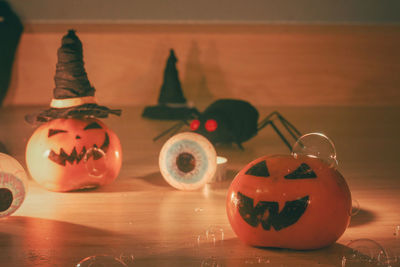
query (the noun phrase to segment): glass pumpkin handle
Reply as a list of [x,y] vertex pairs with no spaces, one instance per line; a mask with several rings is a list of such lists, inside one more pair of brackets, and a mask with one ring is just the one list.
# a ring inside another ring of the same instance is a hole
[[318,158],[326,162],[329,166],[333,168],[337,168],[338,162],[336,156],[336,149],[334,144],[332,140],[323,133],[313,132],[315,133],[309,133],[302,136],[297,140],[292,149],[292,154],[296,159],[300,155],[304,155],[309,157]]

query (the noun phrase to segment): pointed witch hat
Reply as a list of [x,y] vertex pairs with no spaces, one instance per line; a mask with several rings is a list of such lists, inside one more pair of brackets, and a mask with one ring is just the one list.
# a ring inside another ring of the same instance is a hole
[[45,110],[35,114],[28,115],[24,118],[30,123],[45,122],[59,118],[76,118],[89,117],[106,118],[109,114],[120,115],[122,110],[112,110],[104,106],[98,105],[95,96],[95,88],[91,86],[84,68],[82,44],[76,35],[74,30],[69,30],[67,34],[62,38],[62,44],[58,51],[58,62],[56,66],[56,73],[54,78],[56,87],[53,90],[53,98],[50,104],[50,109]]
[[177,59],[173,49],[171,49],[169,57],[167,61],[165,70],[164,71],[164,79],[158,100],[158,105],[154,106],[149,106],[144,109],[142,116],[147,118],[165,120],[176,120],[185,119],[189,118],[191,114],[198,114],[197,109],[188,105],[183,93],[176,66]]

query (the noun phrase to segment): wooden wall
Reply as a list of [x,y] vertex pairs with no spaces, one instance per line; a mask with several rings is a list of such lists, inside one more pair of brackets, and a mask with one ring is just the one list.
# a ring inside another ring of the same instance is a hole
[[109,105],[147,105],[156,103],[162,81],[163,70],[170,48],[174,48],[179,61],[177,65],[185,97],[201,108],[215,99],[225,97],[245,99],[258,106],[382,105],[400,105],[400,26],[340,25],[212,24],[40,24],[27,24],[19,46],[11,86],[4,105],[48,105],[52,96],[53,80],[57,59],[56,54],[63,36],[69,28],[75,29],[83,43],[85,65],[90,81],[97,90],[96,95],[101,103]]
[[58,0],[5,0],[10,3],[23,20],[30,23],[43,22],[94,22],[111,23],[116,21],[121,22],[167,22],[171,23],[182,22],[223,23],[232,22],[241,23],[245,22],[270,23],[288,22],[301,23],[361,23],[365,24],[394,23],[400,23],[400,2],[396,0],[387,0],[383,1],[371,0],[271,0],[200,0],[87,0],[70,0],[66,1]]

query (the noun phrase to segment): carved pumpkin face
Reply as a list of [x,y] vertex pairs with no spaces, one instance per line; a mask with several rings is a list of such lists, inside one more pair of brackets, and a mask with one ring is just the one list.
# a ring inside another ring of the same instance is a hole
[[289,155],[285,156],[265,156],[251,162],[237,174],[230,187],[228,192],[226,205],[228,218],[234,231],[242,241],[252,246],[273,247],[296,249],[314,249],[327,246],[335,242],[343,233],[349,224],[351,211],[351,197],[349,189],[342,175],[335,169],[331,168],[319,159],[302,156],[295,158]]
[[120,142],[117,136],[100,121],[96,119],[80,119],[71,118],[67,119],[59,119],[53,120],[41,126],[34,132],[27,145],[26,154],[26,160],[28,169],[32,177],[40,184],[46,188],[53,191],[69,191],[100,186],[112,182],[117,176],[121,166],[122,158]]

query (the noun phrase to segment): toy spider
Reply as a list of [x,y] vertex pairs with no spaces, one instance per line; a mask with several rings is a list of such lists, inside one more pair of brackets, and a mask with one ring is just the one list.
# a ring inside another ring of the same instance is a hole
[[[256,108],[248,102],[242,100],[228,99],[219,99],[207,107],[203,113],[193,113],[190,118],[177,123],[153,139],[155,141],[169,133],[171,137],[182,127],[187,124],[192,131],[199,133],[209,139],[214,145],[221,143],[225,144],[236,143],[240,149],[243,149],[242,143],[252,138],[263,128],[270,125],[289,149],[291,150],[292,146],[276,125],[274,119],[278,119],[293,139],[297,140],[301,135],[299,131],[277,111],[272,112],[262,121],[258,122],[259,114]],[[192,119],[191,124],[187,121]]]

